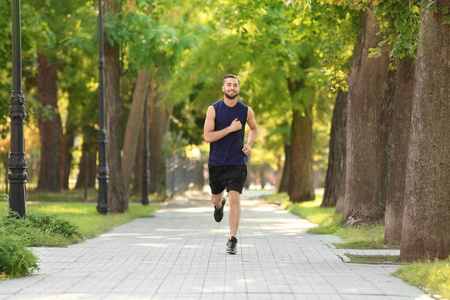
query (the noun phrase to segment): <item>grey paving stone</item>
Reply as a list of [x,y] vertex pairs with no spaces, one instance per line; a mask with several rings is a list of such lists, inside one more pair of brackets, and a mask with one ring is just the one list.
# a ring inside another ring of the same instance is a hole
[[132,300],[149,299],[357,299],[432,299],[417,288],[408,285],[390,274],[399,266],[385,265],[345,264],[339,256],[343,251],[332,246],[332,242],[339,242],[340,238],[330,235],[311,235],[306,231],[314,225],[272,205],[265,204],[255,199],[241,201],[243,206],[238,241],[238,255],[228,255],[224,249],[229,233],[228,221],[229,205],[225,206],[225,219],[220,223],[214,222],[212,206],[206,198],[188,200],[184,198],[158,211],[155,218],[143,218],[118,227],[108,233],[80,244],[62,248],[33,248],[42,259],[40,273],[32,276],[0,282],[0,300],[21,299],[25,300],[34,299],[128,299]]

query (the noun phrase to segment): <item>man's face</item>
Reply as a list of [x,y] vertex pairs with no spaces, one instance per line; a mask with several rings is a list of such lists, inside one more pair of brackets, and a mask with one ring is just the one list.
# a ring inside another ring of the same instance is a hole
[[233,100],[231,99],[235,99],[238,95],[240,91],[240,88],[238,80],[235,78],[227,78],[225,81],[223,87],[222,85],[222,90],[227,98]]

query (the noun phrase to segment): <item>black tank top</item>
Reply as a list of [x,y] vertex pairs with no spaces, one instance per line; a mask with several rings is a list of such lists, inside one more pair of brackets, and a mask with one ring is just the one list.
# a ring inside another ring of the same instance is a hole
[[215,131],[223,129],[227,127],[237,118],[241,123],[243,127],[239,130],[231,133],[221,139],[210,144],[210,149],[209,164],[216,166],[224,166],[247,165],[247,156],[242,151],[244,141],[245,129],[248,111],[248,106],[238,101],[234,107],[227,107],[223,99],[212,104],[215,110]]

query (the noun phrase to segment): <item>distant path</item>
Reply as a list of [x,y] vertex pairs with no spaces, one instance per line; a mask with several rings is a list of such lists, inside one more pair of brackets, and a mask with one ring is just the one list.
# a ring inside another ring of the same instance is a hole
[[332,236],[309,235],[305,231],[314,225],[272,205],[268,205],[256,200],[244,200],[237,255],[225,254],[225,244],[228,234],[228,204],[225,210],[225,218],[219,225],[213,221],[212,206],[204,195],[197,195],[195,200],[180,198],[156,213],[156,217],[139,219],[115,229],[109,233],[83,243],[65,248],[38,248],[42,258],[40,275],[0,282],[0,299],[43,299],[47,300],[62,299],[247,299],[431,299],[418,289],[408,285],[390,274],[397,266],[344,263],[327,244],[338,239]]

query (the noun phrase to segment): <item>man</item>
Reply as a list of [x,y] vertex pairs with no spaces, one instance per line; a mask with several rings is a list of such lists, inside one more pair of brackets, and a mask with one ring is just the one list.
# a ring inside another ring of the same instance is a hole
[[[222,220],[224,207],[226,200],[223,196],[225,188],[229,194],[230,208],[230,237],[226,245],[228,254],[237,254],[237,234],[241,211],[240,198],[247,175],[247,159],[257,135],[258,130],[253,111],[251,108],[238,101],[237,97],[240,91],[240,83],[236,75],[229,74],[224,77],[223,82],[222,90],[224,94],[224,98],[208,107],[204,128],[204,137],[206,142],[210,143],[209,170],[209,179],[212,195],[211,199],[214,206],[214,217],[217,223]],[[244,145],[245,125],[248,124],[250,129],[247,144]]]

